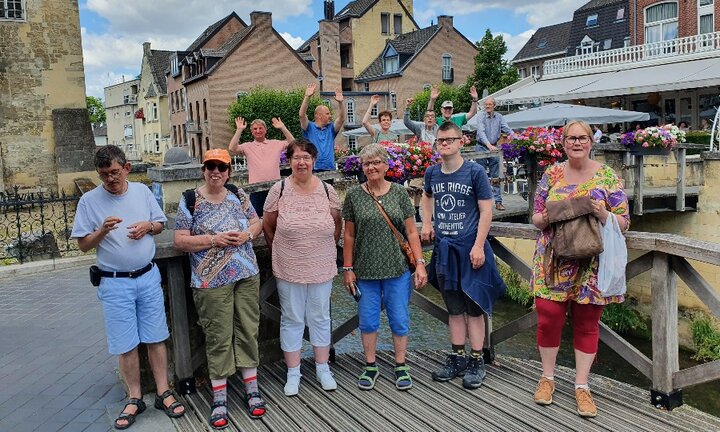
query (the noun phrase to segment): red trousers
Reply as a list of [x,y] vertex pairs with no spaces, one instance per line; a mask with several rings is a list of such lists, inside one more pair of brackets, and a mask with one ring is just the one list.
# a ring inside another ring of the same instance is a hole
[[599,321],[603,309],[603,305],[581,304],[574,301],[559,302],[536,297],[535,302],[538,317],[537,332],[537,342],[540,347],[560,347],[562,330],[566,320],[567,304],[570,303],[574,348],[584,353],[593,354],[597,352],[599,337]]

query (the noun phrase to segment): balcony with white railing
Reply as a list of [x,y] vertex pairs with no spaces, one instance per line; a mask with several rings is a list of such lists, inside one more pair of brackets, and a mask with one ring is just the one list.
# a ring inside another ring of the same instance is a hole
[[720,56],[720,32],[715,32],[670,40],[589,53],[545,61],[542,72],[545,77],[562,75],[567,76],[602,72],[614,70],[635,68],[635,67],[692,60]]

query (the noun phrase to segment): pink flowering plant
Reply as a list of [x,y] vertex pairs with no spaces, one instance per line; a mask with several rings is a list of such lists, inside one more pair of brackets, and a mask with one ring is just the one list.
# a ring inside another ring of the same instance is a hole
[[501,145],[505,160],[511,160],[526,155],[531,155],[535,157],[539,166],[543,167],[551,165],[559,161],[565,156],[562,144],[562,128],[554,128],[530,127],[520,132],[512,134],[508,136],[508,142]]
[[677,145],[686,141],[686,133],[673,124],[669,124],[662,126],[653,126],[638,130],[628,132],[622,135],[620,142],[626,146],[640,146],[646,148],[655,147],[659,147],[667,149],[674,149]]

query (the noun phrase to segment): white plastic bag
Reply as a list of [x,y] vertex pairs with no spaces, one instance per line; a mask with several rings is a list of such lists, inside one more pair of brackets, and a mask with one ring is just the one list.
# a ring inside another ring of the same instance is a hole
[[616,295],[623,295],[626,291],[626,282],[625,271],[628,257],[626,244],[624,236],[621,231],[616,216],[610,212],[601,232],[604,250],[599,256],[598,284],[599,290],[604,297]]

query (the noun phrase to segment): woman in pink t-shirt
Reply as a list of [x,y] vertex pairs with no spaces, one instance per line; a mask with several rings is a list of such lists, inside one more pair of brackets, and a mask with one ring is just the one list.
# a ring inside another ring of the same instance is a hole
[[267,244],[272,248],[272,265],[277,284],[281,308],[280,340],[288,370],[287,382],[283,390],[288,397],[298,394],[300,379],[300,355],[305,324],[309,327],[310,341],[314,350],[317,379],[325,391],[335,390],[337,386],[328,364],[331,341],[330,300],[333,278],[337,275],[336,256],[336,246],[341,230],[340,203],[337,194],[331,185],[326,184],[312,174],[317,155],[317,148],[307,139],[297,139],[287,147],[287,158],[290,163],[292,175],[274,185],[270,190],[264,206],[263,227]]

